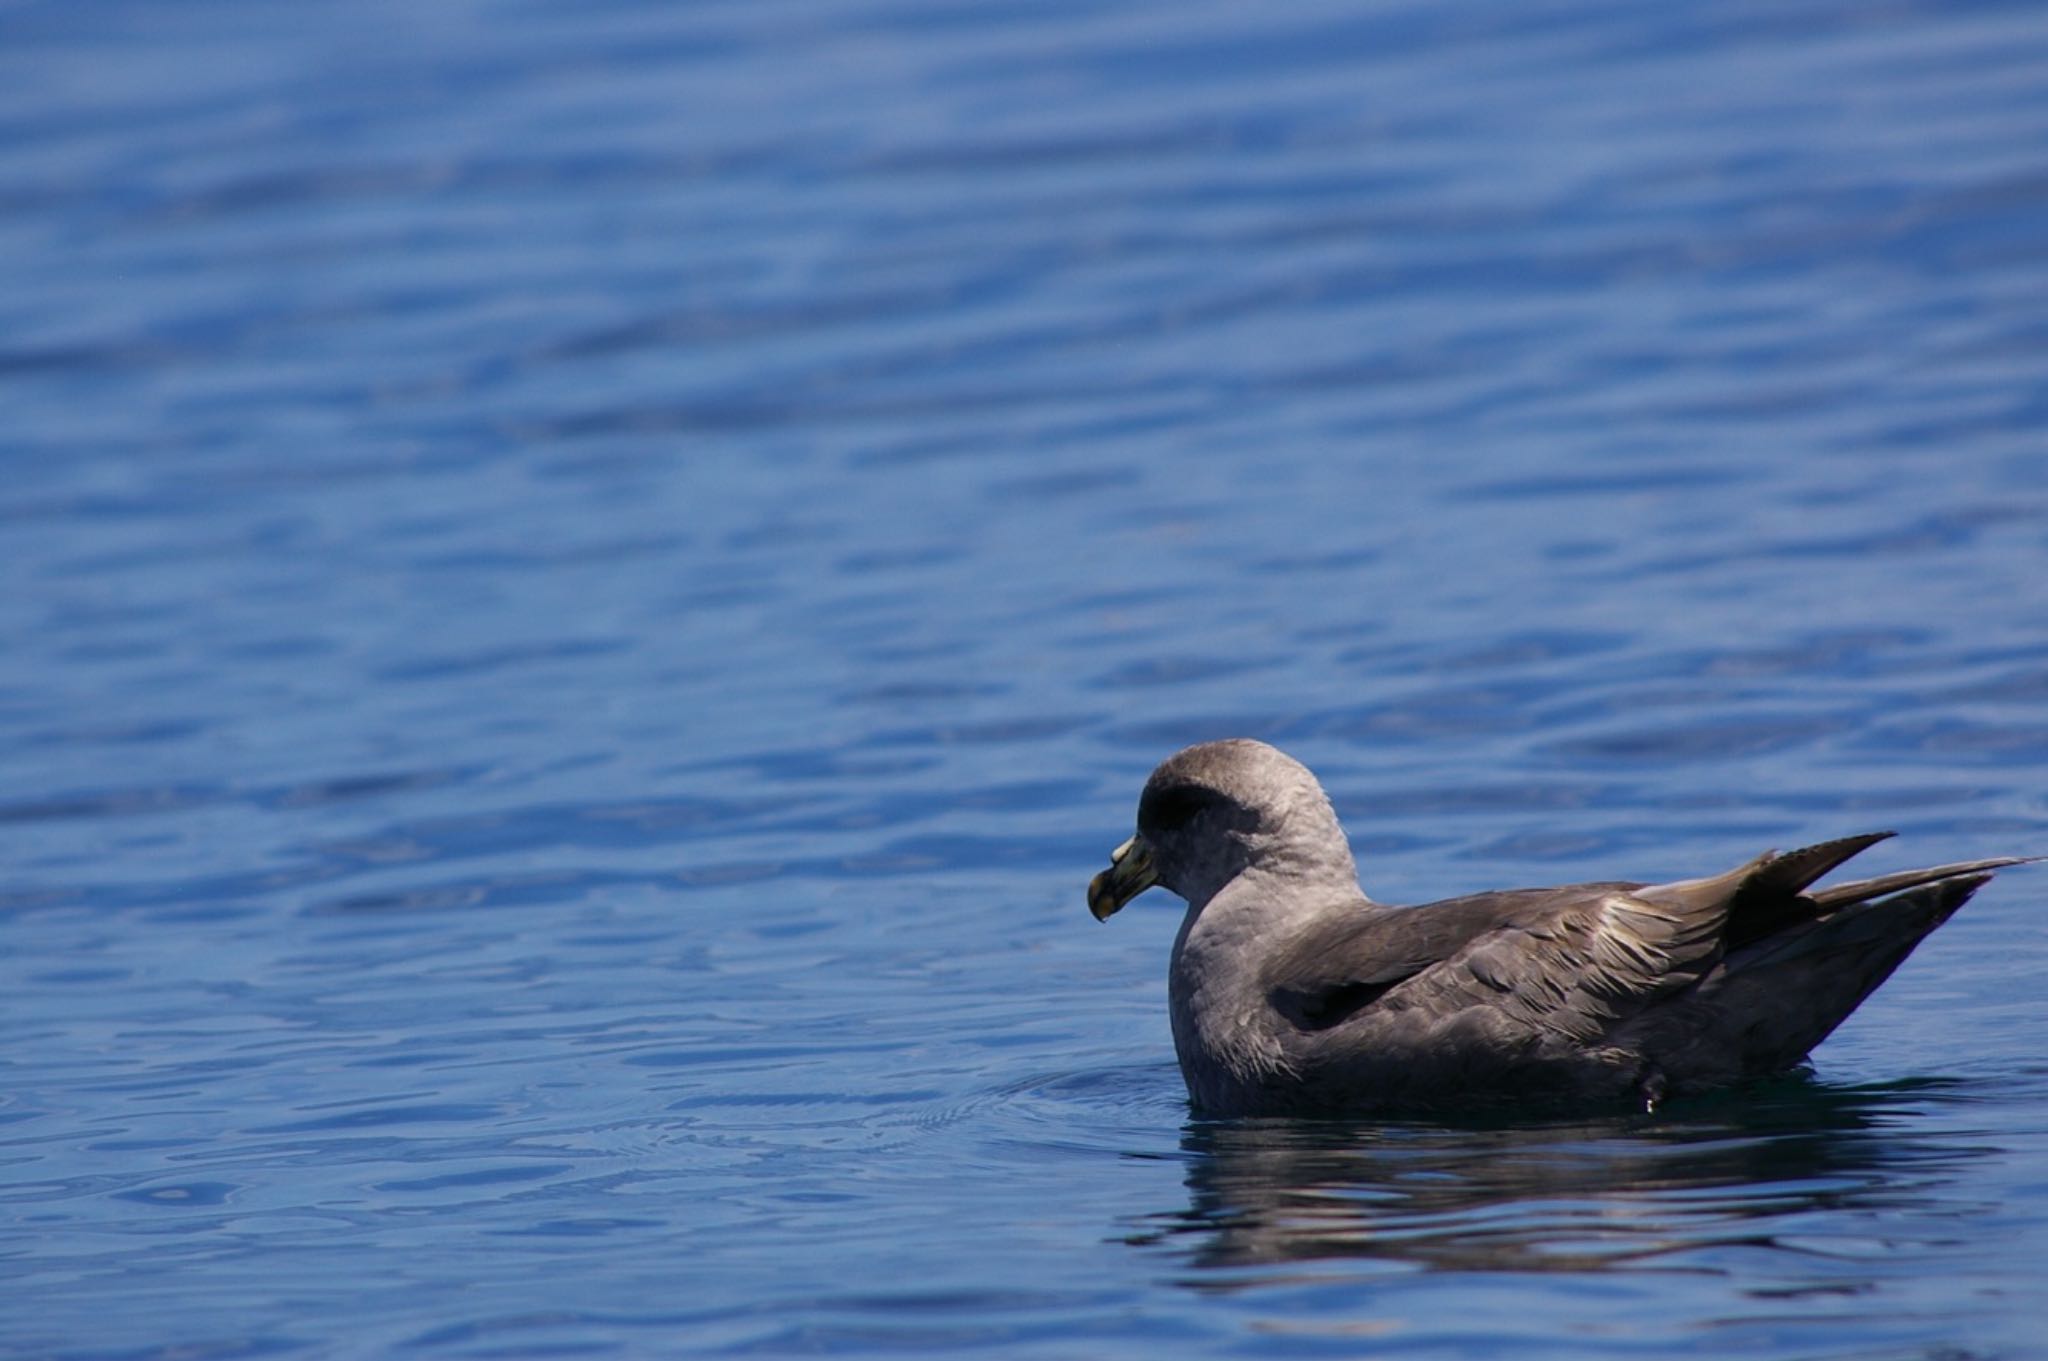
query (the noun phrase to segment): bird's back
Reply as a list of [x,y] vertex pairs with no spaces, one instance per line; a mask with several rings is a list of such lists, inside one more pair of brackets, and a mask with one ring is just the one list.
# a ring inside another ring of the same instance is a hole
[[2011,858],[1938,866],[1810,892],[1816,879],[1885,836],[1879,833],[1761,857],[1720,876],[1663,885],[1609,882],[1487,893],[1410,908],[1368,905],[1326,915],[1295,933],[1264,960],[1260,982],[1279,1062],[1224,1094],[1237,1113],[1402,1111],[1497,1104],[1638,1105],[1791,1067],[1830,1033],[1940,924]]

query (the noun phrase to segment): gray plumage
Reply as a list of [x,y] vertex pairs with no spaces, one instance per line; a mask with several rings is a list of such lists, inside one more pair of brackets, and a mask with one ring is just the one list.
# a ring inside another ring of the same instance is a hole
[[1214,1115],[1418,1112],[1476,1106],[1634,1108],[1795,1066],[1997,870],[2024,858],[1979,859],[1811,890],[1817,879],[1891,833],[1858,836],[1755,859],[1715,877],[1660,884],[1613,882],[1491,892],[1409,908],[1374,904],[1360,890],[1348,844],[1325,794],[1308,769],[1269,745],[1242,739],[1192,746],[1161,764],[1144,787],[1134,836],[1090,887],[1090,907],[1101,920],[1155,882],[1188,900],[1169,970],[1169,1003],[1176,1050],[1196,1109]]

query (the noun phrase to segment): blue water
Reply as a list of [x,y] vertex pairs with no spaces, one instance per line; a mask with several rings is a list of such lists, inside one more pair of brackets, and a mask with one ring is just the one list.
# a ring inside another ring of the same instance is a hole
[[1475,1129],[1192,1122],[1169,1050],[1162,972],[1177,913],[1161,894],[1099,928],[1081,903],[1153,763],[1187,740],[1242,733],[1281,742],[1325,775],[1376,897],[1722,869],[1764,847],[1895,826],[1872,868],[2048,849],[2048,19],[2032,4],[926,4],[923,0],[16,3],[0,5],[0,1354],[29,1357],[788,1355],[1992,1358],[2048,1353],[2048,874],[2003,875],[1784,1085],[1643,1120]]

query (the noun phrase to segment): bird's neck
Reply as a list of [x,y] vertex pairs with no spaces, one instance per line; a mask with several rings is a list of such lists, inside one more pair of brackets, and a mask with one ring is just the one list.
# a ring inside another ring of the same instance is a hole
[[[1205,1080],[1255,1084],[1285,1069],[1278,1031],[1282,1021],[1268,997],[1261,965],[1278,943],[1330,913],[1352,910],[1364,903],[1346,853],[1341,866],[1331,861],[1325,874],[1303,875],[1298,864],[1280,875],[1256,865],[1239,874],[1205,902],[1189,906],[1174,944],[1169,973],[1169,1009],[1177,1052],[1192,1089]],[[1216,1094],[1195,1091],[1198,1105],[1226,1106],[1231,1103]]]

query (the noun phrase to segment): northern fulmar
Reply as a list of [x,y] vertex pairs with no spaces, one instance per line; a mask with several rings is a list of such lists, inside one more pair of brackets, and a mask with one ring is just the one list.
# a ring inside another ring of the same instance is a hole
[[1235,739],[1190,746],[1162,763],[1144,785],[1135,831],[1088,886],[1088,908],[1101,921],[1156,883],[1188,902],[1169,964],[1169,1008],[1175,1047],[1195,1110],[1211,1116],[1422,1113],[1465,1107],[1654,1109],[1663,1100],[1793,1068],[1998,869],[2027,860],[2009,856],[1949,864],[1812,889],[1819,878],[1892,832],[1853,836],[1779,854],[1770,851],[1718,876],[1656,884],[1613,881],[1489,892],[1412,907],[1381,906],[1362,893],[1348,843],[1324,790],[1307,767],[1262,741]]

